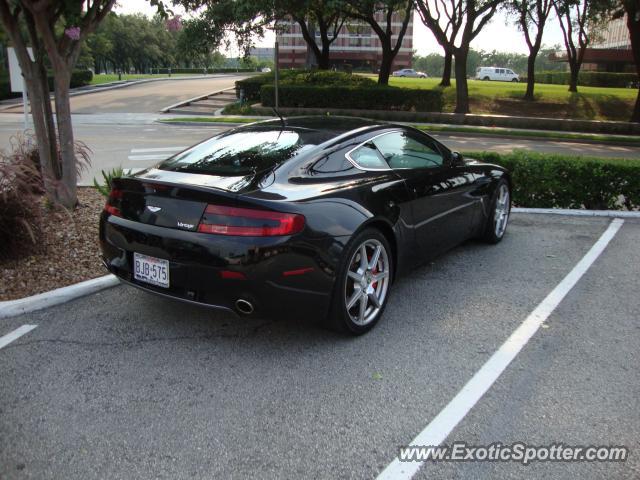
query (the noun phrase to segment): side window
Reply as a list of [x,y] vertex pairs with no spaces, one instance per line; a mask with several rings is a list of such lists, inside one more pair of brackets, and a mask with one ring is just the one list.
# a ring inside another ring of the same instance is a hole
[[389,167],[376,148],[370,141],[347,154],[351,161],[352,161],[358,166],[365,169],[389,169]]
[[393,132],[374,139],[373,142],[391,168],[398,169],[434,168],[442,166],[443,162],[443,157],[435,145],[429,145],[427,141],[419,141],[413,137],[403,132]]

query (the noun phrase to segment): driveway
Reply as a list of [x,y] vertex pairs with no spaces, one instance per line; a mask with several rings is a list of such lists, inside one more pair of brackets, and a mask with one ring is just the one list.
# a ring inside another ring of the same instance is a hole
[[[607,219],[515,214],[504,242],[493,247],[470,241],[429,264],[420,267],[396,283],[383,321],[365,337],[349,338],[309,325],[300,311],[300,322],[241,318],[159,298],[123,285],[47,310],[0,321],[0,337],[26,324],[38,327],[0,350],[0,478],[375,478],[398,454],[398,446],[406,445],[432,421],[513,332],[578,263],[611,224]],[[627,462],[535,462],[527,467],[517,463],[426,462],[415,478],[638,478],[640,423],[638,414],[640,345],[638,280],[640,221],[627,219],[613,239],[492,386],[457,424],[446,440],[480,444],[523,442],[538,445],[561,442],[567,445],[625,445],[632,450]]]

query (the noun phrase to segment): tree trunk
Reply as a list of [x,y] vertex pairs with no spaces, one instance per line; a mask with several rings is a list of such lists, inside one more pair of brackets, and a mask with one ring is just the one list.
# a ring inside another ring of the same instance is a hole
[[440,84],[443,87],[447,87],[451,86],[451,81],[452,63],[453,55],[451,49],[445,49],[444,62],[444,68],[442,78]]
[[[39,79],[41,86],[41,98],[40,103],[44,119],[44,123],[46,131],[46,146],[49,152],[49,156],[44,158],[45,162],[50,165],[49,170],[51,177],[45,180],[45,182],[51,182],[60,179],[61,172],[60,163],[57,145],[57,134],[55,127],[52,106],[51,106],[49,86],[47,71],[43,55],[38,63],[39,75]],[[45,187],[50,194],[53,190],[51,187]],[[50,195],[50,201],[55,199]]]
[[577,85],[578,81],[579,67],[575,61],[570,59],[570,71],[569,88],[569,92],[577,93],[578,91]]
[[319,55],[317,55],[317,59],[318,69],[323,70],[329,70],[330,66],[330,43],[326,43],[323,41],[322,49]]
[[392,67],[394,56],[392,50],[383,46],[383,53],[379,71],[378,84],[383,85],[388,85]]
[[77,201],[77,160],[75,155],[73,129],[71,121],[70,100],[69,89],[70,83],[71,71],[67,66],[56,65],[55,78],[54,76],[55,94],[56,116],[60,146],[61,172],[60,184],[58,190],[58,201],[64,206],[70,209],[75,208]]
[[467,60],[469,49],[468,42],[465,44],[464,39],[461,45],[467,45],[454,49],[455,65],[456,93],[456,104],[455,113],[459,113],[466,114],[470,112],[469,105],[467,75]]
[[[39,160],[39,164],[43,179],[43,185],[49,199],[55,202],[55,189],[51,180],[55,180],[55,172],[54,167],[55,157],[51,157],[51,151],[50,146],[51,140],[48,132],[46,115],[43,107],[48,98],[48,88],[43,89],[43,83],[47,83],[46,76],[43,81],[39,77],[37,65],[33,64],[31,70],[33,74],[25,74],[24,79],[27,87],[29,100],[31,105],[31,112],[37,144]],[[26,71],[22,65],[21,67],[23,73]],[[23,108],[27,108],[26,104]]]
[[[637,2],[624,2],[625,4],[627,16],[627,25],[630,35],[632,51],[638,76],[638,81],[640,81],[640,18],[637,17],[640,15],[640,7]],[[630,121],[633,122],[640,123],[640,88],[639,88],[634,109]]]
[[534,100],[535,70],[535,63],[538,52],[538,49],[534,48],[531,49],[528,57],[527,68],[527,86],[525,95],[523,100],[530,101]]

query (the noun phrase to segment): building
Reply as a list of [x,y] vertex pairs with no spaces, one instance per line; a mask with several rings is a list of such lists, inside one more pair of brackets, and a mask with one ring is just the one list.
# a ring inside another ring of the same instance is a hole
[[[379,38],[367,23],[353,20],[348,20],[343,26],[336,40],[330,46],[330,61],[333,68],[342,69],[346,64],[357,70],[377,72],[382,59],[382,51]],[[303,38],[300,26],[296,21],[279,21],[278,27],[277,40],[279,44],[279,68],[311,68],[317,64],[315,56]],[[393,64],[393,70],[411,67],[413,50],[413,12],[401,46]],[[392,20],[392,27],[394,34],[400,32],[402,25],[402,18],[395,13]],[[382,24],[387,24],[383,14],[378,14],[377,20]],[[321,45],[319,32],[314,32],[317,44]]]
[[274,61],[274,47],[256,47],[250,49],[249,56],[256,58],[259,61]]
[[599,33],[598,37],[593,42],[585,51],[582,69],[586,71],[621,72],[636,72],[631,46],[630,36],[626,21],[626,17],[610,21]]

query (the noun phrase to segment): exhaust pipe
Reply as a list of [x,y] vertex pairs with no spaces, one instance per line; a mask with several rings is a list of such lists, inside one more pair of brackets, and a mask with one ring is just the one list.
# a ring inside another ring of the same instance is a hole
[[235,306],[238,312],[244,315],[249,315],[253,313],[254,312],[254,308],[253,304],[248,301],[244,299],[239,299],[235,301]]

